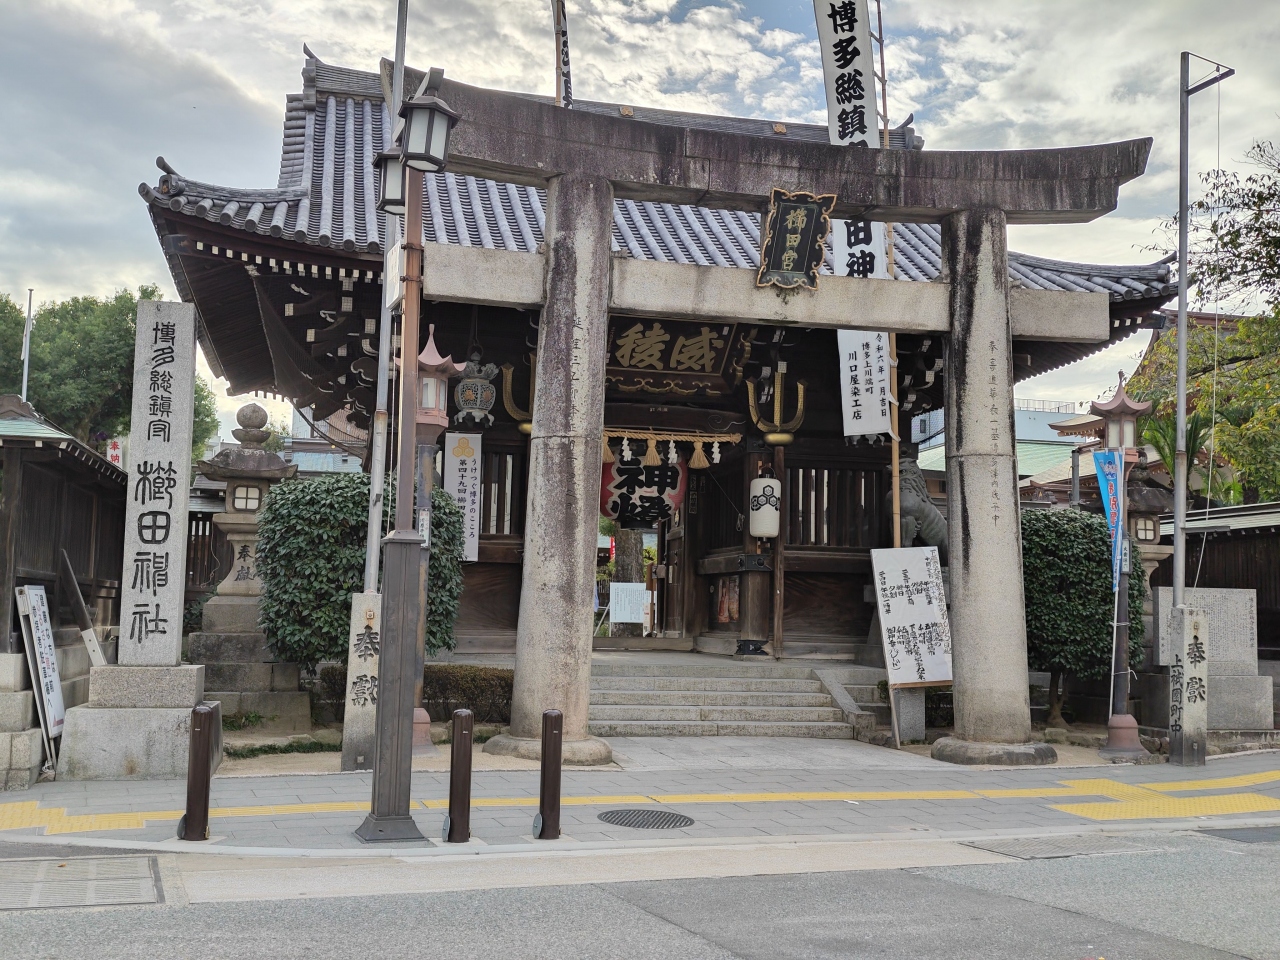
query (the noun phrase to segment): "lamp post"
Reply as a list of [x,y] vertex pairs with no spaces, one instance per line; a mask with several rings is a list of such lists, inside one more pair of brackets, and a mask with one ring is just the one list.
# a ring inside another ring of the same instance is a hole
[[1103,419],[1105,447],[1117,451],[1119,462],[1117,480],[1118,542],[1112,546],[1121,556],[1115,605],[1116,615],[1113,630],[1113,666],[1111,712],[1108,724],[1108,742],[1099,754],[1108,759],[1132,759],[1148,755],[1139,738],[1136,719],[1128,713],[1130,663],[1129,659],[1129,577],[1131,568],[1126,481],[1129,464],[1138,462],[1137,418],[1151,411],[1151,402],[1136,402],[1127,396],[1123,372],[1116,393],[1109,401],[1091,404],[1090,413]]
[[[414,709],[421,706],[422,640],[425,632],[427,551],[415,520],[414,497],[417,454],[419,380],[402,362],[398,448],[397,492],[394,530],[385,540],[384,607],[370,813],[355,833],[364,842],[392,842],[424,839],[409,811]],[[440,170],[448,156],[449,134],[458,117],[436,95],[444,71],[432,68],[418,95],[401,105],[400,116],[405,120],[397,143],[405,165],[403,184],[404,216],[401,358],[417,357],[422,294],[422,236],[423,170]],[[384,174],[380,202],[395,203],[395,160],[384,155],[378,159]],[[397,283],[402,279],[387,273],[383,283]]]

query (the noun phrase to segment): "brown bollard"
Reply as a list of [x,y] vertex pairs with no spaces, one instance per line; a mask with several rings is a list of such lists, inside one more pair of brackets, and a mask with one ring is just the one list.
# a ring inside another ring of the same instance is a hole
[[534,838],[549,840],[559,839],[561,834],[561,785],[563,729],[563,714],[558,710],[545,710],[542,717],[542,740],[539,812],[534,821]]
[[192,709],[189,745],[186,810],[179,823],[178,838],[187,841],[203,841],[208,839],[211,780],[212,772],[216,765],[215,752],[220,755],[222,746],[221,733],[221,704],[217,701],[204,701]]
[[467,843],[470,838],[469,822],[471,790],[473,727],[473,714],[470,710],[460,709],[453,712],[449,801],[449,811],[444,824],[443,840],[450,843]]

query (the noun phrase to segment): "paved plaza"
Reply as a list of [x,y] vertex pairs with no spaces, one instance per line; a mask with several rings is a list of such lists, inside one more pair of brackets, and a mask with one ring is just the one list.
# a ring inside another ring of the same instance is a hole
[[[614,765],[564,771],[563,840],[544,842],[530,838],[539,782],[537,769],[481,770],[473,775],[472,842],[450,846],[439,841],[448,788],[448,773],[415,773],[412,811],[428,840],[391,847],[362,845],[352,835],[369,805],[369,774],[216,776],[210,842],[185,844],[174,836],[186,793],[183,781],[55,782],[0,796],[0,936],[6,960],[71,955],[91,943],[94,958],[207,958],[213,936],[219,958],[384,956],[426,960],[582,958],[721,960],[740,958],[1024,958],[1176,960],[1242,957],[1280,959],[1280,921],[1274,908],[1280,883],[1280,751],[1223,756],[1198,769],[1156,764],[974,770],[857,742],[706,737],[614,739]],[[613,809],[666,810],[694,821],[680,829],[647,830],[608,825],[598,815]]]
[[[621,738],[611,741],[619,761],[606,767],[563,771],[563,843],[625,845],[641,843],[796,838],[969,837],[997,831],[1058,832],[1199,825],[1203,818],[1280,823],[1280,751],[1217,757],[1201,769],[1162,764],[998,769],[965,768],[858,742],[706,737],[702,738]],[[385,853],[385,848],[365,846],[352,834],[369,808],[371,774],[342,774],[216,777],[212,786],[211,839],[201,850]],[[176,781],[52,782],[0,798],[0,839],[51,837],[122,844],[176,844],[175,830],[185,802],[185,782]],[[472,790],[473,847],[528,846],[538,802],[537,769],[475,771]],[[458,850],[439,841],[448,795],[447,772],[416,772],[413,779],[411,810],[427,840],[405,847],[421,854]],[[691,826],[667,830],[639,830],[602,823],[599,814],[617,808],[662,809],[692,817]]]

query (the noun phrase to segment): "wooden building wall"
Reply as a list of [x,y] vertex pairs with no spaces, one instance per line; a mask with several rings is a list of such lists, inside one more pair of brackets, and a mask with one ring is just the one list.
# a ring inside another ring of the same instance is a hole
[[125,483],[111,483],[53,449],[7,443],[3,447],[0,510],[0,647],[12,653],[21,650],[14,592],[15,586],[43,584],[60,626],[75,623],[57,584],[61,553],[65,549],[97,627],[118,626],[126,493]]

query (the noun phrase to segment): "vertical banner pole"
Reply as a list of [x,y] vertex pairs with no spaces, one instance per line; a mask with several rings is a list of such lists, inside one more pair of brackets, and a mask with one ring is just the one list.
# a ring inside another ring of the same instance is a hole
[[898,390],[896,333],[890,333],[890,383],[891,401],[890,406],[891,428],[892,511],[893,534],[892,541],[894,549],[902,547],[901,536],[900,455],[900,433],[898,427],[898,405],[897,398]]
[[778,480],[781,498],[778,535],[775,539],[774,562],[774,592],[773,645],[775,659],[781,659],[783,649],[785,586],[785,544],[788,531],[787,522],[789,507],[789,485],[787,479],[783,446],[775,446],[773,470]]

